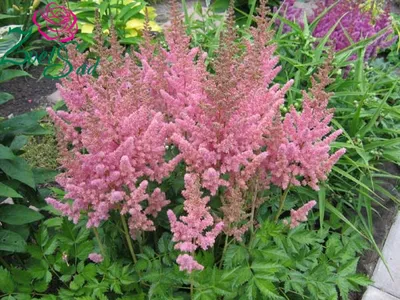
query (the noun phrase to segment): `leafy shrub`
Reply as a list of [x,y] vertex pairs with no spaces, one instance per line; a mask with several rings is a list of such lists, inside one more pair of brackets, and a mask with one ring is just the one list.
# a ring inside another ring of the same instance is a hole
[[109,33],[111,22],[112,22],[117,33],[119,42],[126,45],[138,44],[144,28],[145,11],[147,9],[150,20],[149,24],[154,32],[161,31],[161,27],[154,21],[156,15],[154,7],[146,6],[146,2],[139,0],[87,0],[83,1],[69,2],[69,8],[77,15],[80,33],[75,35],[85,41],[87,46],[95,44],[94,34],[93,32],[95,25],[95,20],[94,15],[96,10],[98,11],[102,29],[104,33]]

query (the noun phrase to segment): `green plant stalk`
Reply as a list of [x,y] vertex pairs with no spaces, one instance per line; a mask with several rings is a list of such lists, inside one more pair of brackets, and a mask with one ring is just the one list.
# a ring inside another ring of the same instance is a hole
[[254,223],[255,209],[257,197],[258,191],[258,180],[257,178],[254,188],[254,192],[252,202],[251,213],[250,220],[251,240],[254,233]]
[[254,13],[257,0],[252,0],[251,7],[250,6],[250,11],[247,18],[246,27],[249,28],[251,24],[253,19],[253,15]]
[[192,300],[193,298],[194,291],[193,282],[193,276],[191,272],[190,277],[190,296]]
[[125,216],[121,214],[121,219],[123,227],[126,240],[127,241],[129,250],[133,260],[135,264],[137,263],[137,259],[135,254],[134,251],[132,242],[131,237],[130,238],[128,227],[125,218]]
[[100,249],[100,251],[103,257],[105,257],[105,253],[104,248],[99,235],[97,228],[93,227],[93,230],[98,244]]
[[228,236],[227,234],[225,239],[224,246],[222,253],[221,258],[219,265],[220,270],[222,268],[223,260],[225,253],[227,249],[228,243]]
[[290,185],[289,185],[282,195],[280,199],[280,203],[279,208],[274,220],[275,222],[275,224],[278,220],[282,212],[285,201],[290,188]]

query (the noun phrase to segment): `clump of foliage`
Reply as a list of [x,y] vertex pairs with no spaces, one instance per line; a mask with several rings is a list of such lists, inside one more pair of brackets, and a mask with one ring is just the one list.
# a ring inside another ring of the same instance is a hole
[[87,0],[83,1],[69,1],[69,8],[76,14],[80,31],[76,36],[83,40],[86,44],[86,46],[93,45],[96,41],[94,37],[94,30],[96,21],[94,17],[95,11],[98,11],[102,30],[106,34],[110,34],[111,22],[117,34],[120,43],[126,45],[137,45],[141,39],[145,21],[145,13],[147,9],[149,21],[152,31],[157,32],[161,32],[161,27],[154,21],[157,15],[154,8],[147,5],[146,1],[138,0]]

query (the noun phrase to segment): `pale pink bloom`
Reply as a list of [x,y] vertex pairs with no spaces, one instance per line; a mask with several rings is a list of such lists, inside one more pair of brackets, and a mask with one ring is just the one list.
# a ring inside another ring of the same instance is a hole
[[195,261],[193,257],[187,254],[182,254],[177,257],[177,262],[179,265],[179,269],[182,271],[186,271],[189,273],[190,273],[194,270],[202,270],[205,268],[197,262]]
[[297,210],[293,210],[293,209],[290,211],[291,215],[291,219],[290,228],[292,228],[292,229],[300,225],[300,222],[304,222],[307,221],[307,216],[310,210],[315,206],[317,202],[315,200],[311,200],[313,201],[310,201],[301,207]]
[[103,260],[103,256],[101,254],[95,253],[90,253],[88,256],[89,259],[95,263],[101,263]]

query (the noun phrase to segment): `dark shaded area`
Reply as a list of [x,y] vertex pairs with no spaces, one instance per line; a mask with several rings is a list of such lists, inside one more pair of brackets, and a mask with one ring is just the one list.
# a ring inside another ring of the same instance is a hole
[[0,91],[9,93],[13,95],[14,99],[0,106],[0,117],[6,117],[12,114],[15,116],[21,114],[31,111],[31,110],[43,105],[46,96],[51,94],[57,90],[55,84],[59,81],[47,78],[39,79],[43,71],[44,67],[42,66],[34,67],[24,70],[31,74],[34,78],[26,77],[19,77],[7,82],[0,84]]

